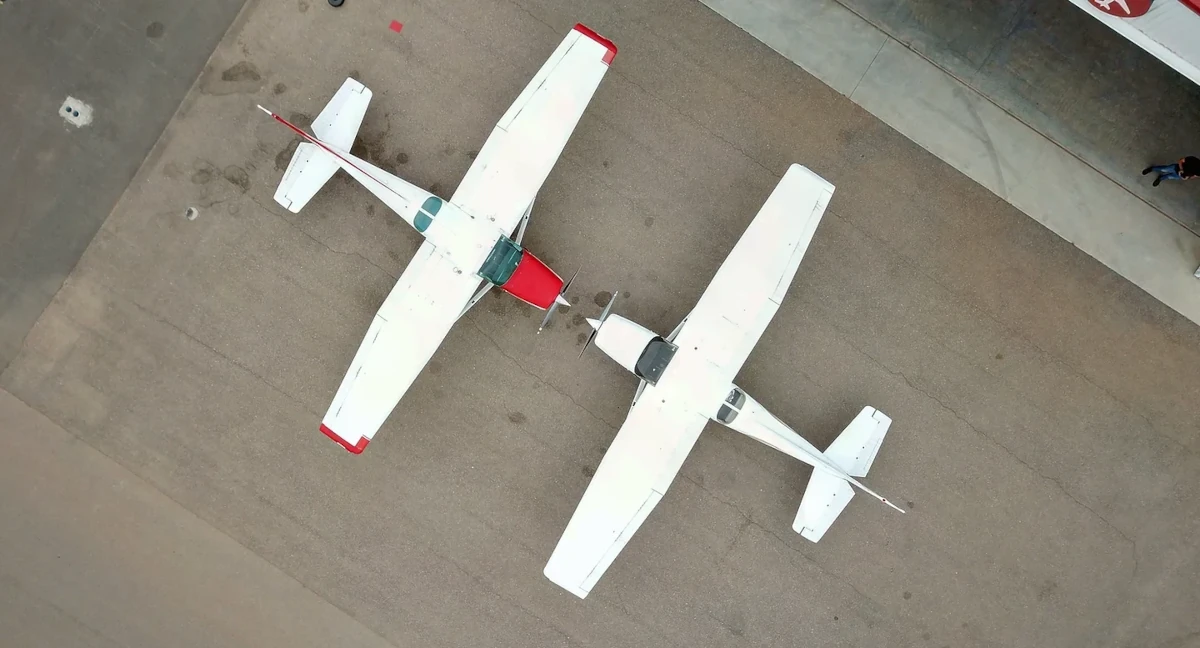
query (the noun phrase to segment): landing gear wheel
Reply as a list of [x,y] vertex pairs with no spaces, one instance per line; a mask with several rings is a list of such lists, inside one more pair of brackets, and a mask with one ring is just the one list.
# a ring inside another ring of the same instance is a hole
[[336,8],[342,6],[344,2],[344,0],[328,0],[329,5]]

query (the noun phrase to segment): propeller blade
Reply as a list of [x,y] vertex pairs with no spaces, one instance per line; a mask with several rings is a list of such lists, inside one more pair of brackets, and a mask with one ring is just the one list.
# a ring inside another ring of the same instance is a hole
[[545,316],[538,329],[537,333],[541,333],[543,329],[547,326],[556,309],[561,305],[566,307],[570,307],[570,301],[564,296],[579,273],[579,268],[566,283],[564,283],[554,302],[549,307]]
[[581,350],[579,357],[581,358],[598,334],[604,322],[610,313],[615,303],[617,297],[618,291],[612,291],[610,300],[603,310],[599,318],[592,324],[593,320],[589,320],[589,324],[591,324],[593,329]]
[[557,300],[549,306],[551,307],[548,308],[545,316],[538,328],[537,332],[539,335],[542,331],[548,324],[559,304]]

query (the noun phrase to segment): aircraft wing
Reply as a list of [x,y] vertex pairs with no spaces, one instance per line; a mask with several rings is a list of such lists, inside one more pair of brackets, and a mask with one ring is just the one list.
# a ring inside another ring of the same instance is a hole
[[801,165],[792,165],[785,174],[717,272],[695,307],[681,326],[673,342],[683,350],[697,349],[706,360],[719,368],[722,380],[732,381],[776,312],[795,275],[834,190],[833,185]]
[[544,570],[547,578],[582,599],[586,596],[649,514],[667,490],[708,420],[703,414],[689,410],[673,401],[665,405],[651,394],[644,396],[634,405],[594,475]]
[[615,45],[582,25],[577,25],[566,37],[499,121],[450,201],[471,216],[489,219],[510,235],[522,218],[562,151],[616,53]]
[[322,422],[321,431],[352,453],[361,453],[444,339],[481,282],[475,274],[461,272],[429,242],[424,242],[395,285],[374,318]]

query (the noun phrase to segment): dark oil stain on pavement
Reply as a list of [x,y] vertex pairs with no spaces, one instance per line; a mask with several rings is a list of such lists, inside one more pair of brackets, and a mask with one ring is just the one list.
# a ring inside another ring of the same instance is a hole
[[286,169],[292,156],[300,143],[300,139],[293,139],[289,144],[276,155],[274,163],[276,170],[282,171]]
[[217,96],[236,94],[250,94],[258,92],[263,86],[262,76],[254,64],[244,60],[229,67],[218,74],[211,68],[206,68],[201,77],[199,87],[202,94]]
[[250,180],[246,171],[240,167],[231,165],[225,168],[223,172],[224,179],[238,188],[243,193],[249,190]]
[[255,81],[261,80],[261,76],[256,67],[251,63],[247,61],[241,61],[222,72],[221,77],[221,81],[232,82]]
[[209,162],[202,160],[198,160],[196,164],[196,168],[193,172],[190,179],[193,184],[203,185],[211,181],[216,172],[216,168]]
[[294,112],[289,115],[289,120],[291,123],[299,128],[306,128],[312,125],[313,117],[306,113]]

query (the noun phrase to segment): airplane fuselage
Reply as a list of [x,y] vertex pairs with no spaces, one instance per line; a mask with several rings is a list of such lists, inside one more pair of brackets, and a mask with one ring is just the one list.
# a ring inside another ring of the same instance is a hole
[[[450,203],[345,151],[323,142],[275,114],[268,112],[275,119],[311,143],[331,154],[337,159],[341,168],[364,186],[394,212],[430,241],[462,271],[471,273],[525,302],[544,310],[550,307],[558,297],[564,283],[560,276],[534,255],[523,248],[493,221],[474,217]],[[408,200],[412,196],[424,196],[420,202]]]
[[[694,350],[676,347],[672,342],[632,321],[619,315],[611,315],[602,322],[588,320],[594,327],[599,326],[595,343],[604,352],[643,381],[633,402],[641,398],[681,399],[690,400],[693,409],[705,414],[712,420],[808,464],[844,476],[844,472],[826,458],[822,452],[781,421],[734,383],[717,378],[715,368],[707,362],[691,362],[689,356]],[[658,384],[673,368],[677,374],[668,386]]]
[[[373,183],[359,178],[361,182],[386,203],[399,216],[431,242],[459,268],[476,275],[523,301],[544,310],[553,304],[563,286],[562,278],[534,255],[522,247],[492,221],[475,217],[441,198],[414,186],[348,153],[339,152],[366,176],[380,180]],[[424,193],[427,197],[420,203],[398,202],[388,186],[394,183],[406,183],[403,195]],[[354,176],[356,170],[347,170]]]
[[720,377],[716,367],[707,361],[697,350],[675,345],[672,339],[666,338],[620,315],[611,315],[603,321],[589,319],[588,323],[597,330],[595,342],[606,354],[642,380],[634,399],[635,404],[642,398],[659,398],[666,402],[672,399],[688,402],[692,410],[703,413],[712,420],[823,471],[841,478],[897,510],[901,510],[879,494],[867,487],[771,413],[737,385]]

